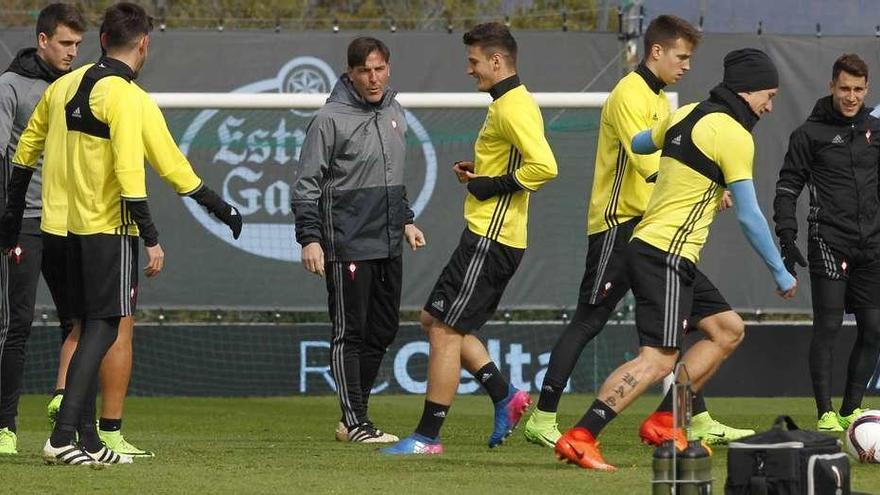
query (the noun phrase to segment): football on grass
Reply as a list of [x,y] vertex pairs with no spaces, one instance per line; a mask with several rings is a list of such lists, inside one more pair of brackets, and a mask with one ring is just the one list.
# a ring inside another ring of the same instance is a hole
[[849,427],[846,432],[845,439],[847,449],[851,455],[857,458],[860,462],[869,463],[880,463],[880,410],[867,410],[860,415]]

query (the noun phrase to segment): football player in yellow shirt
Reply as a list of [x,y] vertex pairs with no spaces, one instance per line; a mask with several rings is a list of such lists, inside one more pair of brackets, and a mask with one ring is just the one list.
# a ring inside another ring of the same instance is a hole
[[[685,20],[671,15],[661,15],[651,21],[644,35],[645,56],[637,68],[619,81],[603,105],[587,223],[588,246],[585,269],[575,314],[559,338],[552,351],[536,408],[525,424],[524,435],[531,442],[553,448],[560,435],[556,417],[559,401],[584,347],[601,331],[619,302],[630,289],[625,252],[634,229],[643,216],[653,188],[660,160],[660,154],[640,155],[633,152],[630,142],[637,133],[654,125],[669,114],[669,102],[663,88],[676,82],[688,72],[692,53],[699,43],[700,33]],[[711,444],[724,443],[753,434],[753,430],[732,428],[717,421],[709,414],[701,392],[694,396],[691,433]],[[646,419],[639,433],[644,442],[657,445],[670,433],[656,427],[657,422],[671,425],[670,394],[657,411]]]
[[[692,346],[682,357],[695,391],[700,389],[744,338],[744,324],[710,280],[696,266],[712,222],[726,190],[731,190],[740,226],[773,275],[779,295],[788,299],[794,295],[798,284],[785,268],[756,199],[753,181],[754,142],[750,132],[762,114],[772,111],[772,99],[778,91],[778,72],[769,57],[758,49],[744,49],[731,52],[724,59],[724,81],[710,91],[709,100],[684,106],[653,127],[650,133],[639,133],[631,143],[637,152],[653,152],[662,147],[657,183],[628,248],[628,274],[636,301],[636,324],[640,342],[639,356],[617,368],[608,378],[580,421],[556,442],[556,456],[587,469],[614,470],[602,457],[596,438],[602,429],[649,387],[671,372],[679,355],[680,335],[694,326],[707,336]],[[686,440],[680,430],[673,430],[677,448],[685,448]]]
[[468,61],[468,73],[475,78],[479,89],[490,93],[493,99],[475,145],[474,162],[458,162],[454,169],[468,189],[464,210],[466,225],[459,244],[438,279],[421,314],[421,323],[430,340],[427,393],[422,417],[414,433],[383,452],[391,454],[440,454],[443,450],[438,435],[457,390],[462,367],[471,372],[487,391],[495,406],[495,422],[488,443],[490,448],[500,445],[517,424],[531,401],[527,392],[513,388],[502,375],[479,339],[473,335],[494,313],[507,284],[517,268],[527,245],[528,202],[531,194],[557,175],[556,161],[544,134],[543,119],[536,102],[520,81],[516,71],[517,45],[508,28],[498,22],[477,25],[464,35]]
[[149,259],[144,273],[149,277],[160,274],[165,258],[147,205],[144,160],[146,154],[163,179],[172,184],[179,193],[190,196],[230,226],[236,239],[243,227],[239,213],[203,184],[169,137],[163,116],[149,96],[132,81],[147,59],[152,21],[140,5],[122,2],[107,9],[101,28],[101,43],[106,53],[96,64],[83,67],[57,80],[45,91],[21,139],[15,158],[6,210],[0,222],[0,246],[6,249],[13,247],[20,228],[26,189],[40,153],[45,149],[47,158],[43,168],[44,231],[53,224],[60,234],[65,230],[68,267],[67,287],[76,315],[83,322],[80,340],[68,369],[66,393],[52,435],[42,450],[46,462],[72,465],[130,463],[131,456],[121,455],[102,444],[95,429],[95,404],[98,368],[105,353],[116,339],[120,319],[133,314],[137,299],[137,236],[143,237]]

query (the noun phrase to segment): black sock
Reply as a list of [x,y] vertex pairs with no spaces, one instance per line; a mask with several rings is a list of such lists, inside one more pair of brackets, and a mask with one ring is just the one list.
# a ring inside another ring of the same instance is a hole
[[426,437],[433,439],[438,439],[440,430],[451,406],[439,404],[426,400],[424,404],[424,408],[422,416],[415,432]]
[[696,416],[696,415],[707,411],[707,407],[705,402],[705,398],[702,391],[697,391],[694,395],[692,401],[692,416]]
[[94,453],[98,452],[103,446],[103,444],[98,436],[94,423],[89,424],[81,424],[78,429],[79,437],[79,443],[83,448],[89,452]]
[[65,389],[63,388],[58,388],[60,389],[56,389],[52,395],[53,395],[53,399],[56,396],[60,395],[64,395],[65,391]]
[[4,419],[0,419],[0,429],[7,428],[13,433],[17,432],[17,427],[16,420],[13,416],[13,418]]
[[509,384],[495,364],[491,361],[477,371],[473,375],[482,385],[489,395],[494,404],[503,400],[508,396],[509,390]]
[[581,419],[576,426],[585,428],[592,434],[594,438],[597,438],[602,429],[616,417],[617,413],[612,410],[609,406],[600,400],[596,399]]
[[545,383],[541,390],[537,407],[540,411],[553,413],[557,412],[559,403],[565,387],[556,387]]
[[670,387],[668,391],[659,405],[656,410],[658,412],[673,412],[673,393],[674,387]]
[[99,421],[99,429],[106,432],[110,432],[117,431],[121,430],[122,419],[112,419],[101,417]]
[[72,426],[68,425],[57,424],[50,437],[50,443],[52,447],[57,448],[69,445],[74,441],[76,434],[76,428]]

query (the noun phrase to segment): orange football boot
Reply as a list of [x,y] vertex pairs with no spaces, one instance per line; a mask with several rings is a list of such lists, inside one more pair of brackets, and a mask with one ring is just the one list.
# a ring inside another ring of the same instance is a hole
[[686,436],[684,432],[681,428],[673,428],[673,416],[671,412],[663,412],[655,411],[645,419],[641,425],[639,433],[642,443],[658,447],[665,441],[674,439],[676,447],[680,452],[687,448],[688,444]]
[[617,469],[613,466],[606,463],[599,448],[599,443],[588,430],[582,427],[576,427],[567,431],[560,437],[555,446],[556,457],[560,460],[571,464],[575,464],[586,469],[594,469],[608,471],[613,471]]

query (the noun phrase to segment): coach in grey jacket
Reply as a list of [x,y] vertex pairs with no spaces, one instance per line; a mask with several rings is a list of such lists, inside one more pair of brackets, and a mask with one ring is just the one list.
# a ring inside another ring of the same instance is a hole
[[359,37],[348,46],[348,70],[338,81],[325,105],[310,123],[295,174],[292,208],[295,218],[297,242],[302,245],[302,261],[305,269],[326,278],[329,312],[332,325],[331,370],[335,380],[342,413],[336,432],[337,439],[355,442],[380,443],[398,441],[397,437],[378,430],[367,415],[367,403],[382,360],[398,329],[402,274],[401,253],[404,238],[414,251],[425,244],[424,234],[413,224],[414,216],[407,199],[404,182],[407,125],[404,112],[387,83],[390,72],[390,52],[384,43],[375,38]]
[[[18,241],[18,246],[12,254],[0,256],[0,284],[2,291],[0,314],[0,454],[16,454],[16,424],[17,408],[22,385],[26,342],[31,331],[38,280],[42,270],[54,297],[57,293],[57,279],[48,274],[44,259],[44,248],[40,228],[42,209],[40,172],[36,171],[32,177],[26,198],[26,208]],[[22,49],[0,77],[0,181],[2,181],[0,206],[5,211],[6,199],[6,187],[12,168],[11,161],[22,133],[26,127],[35,107],[49,84],[70,70],[86,27],[85,20],[73,5],[51,4],[41,11],[37,20],[37,47]]]

